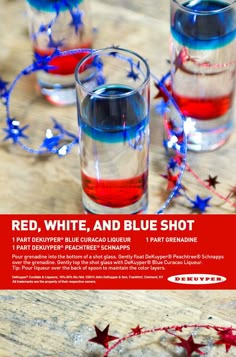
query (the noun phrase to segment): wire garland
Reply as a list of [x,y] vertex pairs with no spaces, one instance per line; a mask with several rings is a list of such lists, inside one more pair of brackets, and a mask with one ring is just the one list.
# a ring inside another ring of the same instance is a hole
[[[201,355],[206,355],[206,352],[204,350],[208,345],[201,343],[195,343],[192,332],[187,340],[182,336],[179,333],[186,329],[195,329],[212,330],[217,333],[219,339],[210,341],[212,346],[225,345],[226,354],[232,346],[236,347],[236,333],[235,335],[236,328],[230,327],[226,327],[214,325],[206,324],[184,324],[182,325],[177,325],[162,327],[156,327],[149,329],[145,329],[139,325],[131,329],[131,331],[125,336],[120,338],[120,337],[109,335],[109,329],[110,325],[107,325],[105,329],[101,330],[96,326],[95,326],[96,337],[89,339],[89,342],[95,343],[100,345],[105,348],[105,352],[102,357],[108,357],[111,352],[127,340],[135,338],[138,336],[154,333],[163,332],[173,337],[177,340],[171,344],[181,347],[185,350],[187,357],[191,357],[193,353],[197,353]],[[109,347],[109,342],[116,341],[111,345]]]
[[[94,50],[86,48],[87,49],[77,49],[65,51],[55,50],[51,56],[37,56],[32,63],[21,71],[10,85],[2,80],[0,80],[0,96],[6,108],[6,128],[3,129],[6,134],[3,140],[6,141],[11,140],[13,144],[18,145],[24,150],[31,154],[39,155],[46,154],[55,154],[61,157],[65,157],[72,150],[75,145],[79,144],[79,140],[77,135],[67,130],[53,117],[53,128],[46,128],[46,134],[38,148],[34,149],[24,142],[29,138],[26,134],[29,124],[22,126],[19,120],[11,117],[11,97],[17,83],[23,77],[38,71],[47,71],[53,68],[50,64],[51,60],[56,57],[61,57],[70,55],[94,53]],[[173,188],[166,201],[161,208],[156,211],[157,215],[163,213],[172,200],[180,190],[181,183],[186,165],[186,159],[187,149],[186,136],[183,128],[182,130],[183,140],[180,146],[174,139],[174,133],[168,142],[172,142],[171,147],[181,153],[183,159],[181,164],[180,173]],[[184,117],[180,112],[174,100],[165,85],[166,78],[169,76],[169,73],[159,80],[153,75],[152,76],[156,85],[163,91],[168,98],[168,102],[163,107],[163,114],[171,104],[174,107],[183,122],[182,127],[184,128]],[[140,70],[139,63],[135,63],[129,58],[122,56],[122,59],[129,63],[130,69],[127,76],[135,81],[138,75],[136,69]],[[101,86],[101,80],[104,84],[105,79],[102,74],[102,61],[95,56],[90,65],[96,67],[100,74],[102,75],[98,76]],[[108,55],[113,56],[117,56],[116,45]],[[133,148],[138,150],[138,146]]]

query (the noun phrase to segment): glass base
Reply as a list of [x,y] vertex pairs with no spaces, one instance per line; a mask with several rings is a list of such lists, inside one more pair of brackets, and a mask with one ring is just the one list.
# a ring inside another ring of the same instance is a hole
[[59,88],[53,89],[41,88],[41,93],[45,96],[46,100],[52,104],[56,105],[61,106],[71,105],[76,103],[76,95],[75,88]]
[[117,208],[109,207],[97,204],[97,203],[93,201],[83,192],[82,193],[82,199],[85,213],[92,214],[137,214],[146,213],[148,205],[148,194],[147,192],[142,196],[140,200],[133,204],[128,206],[122,207]]
[[189,150],[198,152],[203,151],[212,151],[224,145],[229,138],[232,132],[233,124],[232,118],[232,111],[228,112],[227,115],[215,119],[207,120],[199,120],[194,118],[186,117],[186,131],[188,132],[187,139],[187,146]]
[[39,89],[41,93],[46,99],[49,102],[54,105],[62,106],[71,105],[76,103],[76,91],[75,86],[74,79],[73,75],[63,76],[56,75],[45,73],[40,73],[37,78],[38,82]]

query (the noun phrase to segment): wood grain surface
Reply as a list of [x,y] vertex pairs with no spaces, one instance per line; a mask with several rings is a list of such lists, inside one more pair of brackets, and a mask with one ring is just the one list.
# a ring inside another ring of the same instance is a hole
[[[29,155],[16,145],[1,140],[0,213],[82,213],[80,175],[78,152],[76,147],[66,158],[50,157],[41,157]],[[94,27],[98,30],[95,39],[95,48],[102,48],[113,44],[139,52],[142,56],[148,60],[152,73],[159,79],[169,68],[167,61],[169,57],[169,0],[148,0],[144,1],[124,0],[107,0],[101,1],[91,0],[90,5]],[[35,90],[35,78],[33,74],[20,80],[12,95],[11,102],[11,116],[21,120],[21,124],[31,124],[27,132],[30,137],[28,145],[37,149],[45,136],[46,129],[52,127],[51,117],[56,117],[70,131],[77,133],[76,106],[60,107],[55,107],[45,101]],[[17,73],[32,62],[32,52],[28,34],[27,21],[25,12],[24,1],[8,0],[1,0],[0,47],[0,76],[10,83],[15,77]],[[234,132],[229,141],[221,149],[208,153],[188,153],[188,163],[200,179],[204,182],[209,176],[218,176],[220,184],[216,186],[218,194],[226,197],[235,184],[235,150],[236,136]],[[157,92],[152,82],[151,87],[151,135],[149,189],[149,208],[148,213],[154,213],[161,207],[168,195],[167,182],[161,175],[166,173],[168,159],[162,145],[163,130],[161,118],[154,112],[157,101],[153,99]],[[186,170],[182,184],[187,187],[189,196],[194,199],[197,193],[204,197],[212,195],[212,207],[208,209],[206,213],[234,213],[234,208],[207,190],[190,172]],[[190,204],[185,198],[179,198],[172,201],[166,212],[171,213],[191,213]],[[5,116],[4,107],[0,107],[1,128],[5,127]],[[2,131],[1,138],[5,135]]]
[[[102,357],[103,347],[88,343],[88,339],[95,336],[93,324],[103,330],[110,323],[110,334],[122,337],[138,324],[147,328],[189,323],[209,323],[226,326],[236,326],[236,292],[215,290],[153,291],[85,291],[70,290],[66,291],[10,291],[0,291],[0,357]],[[65,158],[49,157],[45,158],[28,155],[16,146],[0,141],[0,213],[82,213],[78,153],[76,149]],[[95,41],[97,49],[113,44],[137,51],[148,60],[153,73],[158,77],[162,76],[168,68],[167,60],[169,56],[169,0],[90,0],[94,26],[98,29]],[[0,76],[11,82],[18,72],[31,63],[32,57],[27,30],[24,0],[0,0]],[[56,108],[48,104],[35,91],[35,77],[31,76],[22,80],[12,99],[12,113],[25,123],[31,123],[32,146],[40,143],[52,115],[58,118],[68,129],[77,132],[76,107]],[[189,153],[188,161],[191,166],[203,180],[210,174],[219,177],[221,194],[226,195],[235,183],[235,150],[236,136],[234,132],[228,143],[219,150],[211,153],[197,154]],[[166,195],[165,191],[166,183],[160,175],[165,171],[167,160],[162,145],[162,124],[155,114],[153,99],[152,101],[150,173],[150,201],[149,212],[153,213],[160,207]],[[143,339],[137,338],[131,343],[126,343],[122,350],[115,351],[111,356],[139,356],[152,357],[185,356],[182,350],[175,347],[160,334],[152,335]],[[206,196],[210,193],[198,183],[188,171],[183,180],[192,195],[201,194]],[[189,213],[189,208],[185,201],[177,200],[169,206],[168,213]],[[214,198],[215,205],[210,212],[226,214],[234,212],[232,207]],[[210,349],[208,356],[221,357],[225,355],[225,346]],[[5,127],[4,107],[0,107],[0,121],[1,129]],[[199,342],[207,331],[195,331],[196,341]],[[236,356],[236,347],[232,347],[226,356]]]
[[[172,326],[176,324],[196,323],[217,325],[230,327],[236,324],[235,312],[236,308],[236,295],[234,291],[139,291],[74,291],[1,291],[0,296],[0,357],[7,357],[95,357],[101,357],[104,350],[101,346],[87,342],[89,339],[95,336],[94,325],[96,325],[102,330],[110,323],[110,334],[121,337],[128,334],[130,329],[140,324],[140,327],[151,328],[158,326]],[[122,346],[123,350],[115,349],[111,356],[119,356],[172,357],[176,356],[185,357],[184,353],[173,346],[170,340],[165,341],[163,333],[149,335],[148,338],[136,338],[130,343],[126,343]],[[208,330],[194,330],[194,337],[197,343],[204,341],[205,345],[212,338],[213,342],[218,338]],[[232,347],[226,356],[224,346],[219,346],[211,349],[207,356],[215,357],[236,356],[236,348]],[[189,337],[191,331],[187,330],[181,336]]]

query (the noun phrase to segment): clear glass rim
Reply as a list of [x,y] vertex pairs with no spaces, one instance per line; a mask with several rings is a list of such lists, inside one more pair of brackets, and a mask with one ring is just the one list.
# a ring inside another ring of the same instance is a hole
[[179,0],[172,0],[172,3],[175,3],[180,8],[186,12],[193,13],[193,14],[206,15],[212,15],[225,12],[229,10],[231,8],[236,4],[236,0],[233,1],[232,3],[221,9],[208,11],[209,10],[203,11],[205,10],[195,10],[188,7],[184,5],[179,3]]
[[[87,55],[79,61],[75,69],[75,75],[76,83],[85,91],[87,95],[89,95],[93,96],[97,98],[104,98],[108,99],[113,98],[127,97],[132,95],[140,91],[149,83],[150,77],[150,69],[148,64],[146,60],[140,55],[134,51],[127,49],[118,47],[114,47],[110,46],[112,47],[106,47],[101,49],[95,50]],[[93,55],[97,55],[108,52],[114,52],[116,51],[123,52],[124,58],[126,54],[130,54],[136,57],[144,64],[146,71],[145,77],[142,82],[137,88],[133,88],[129,91],[125,93],[109,95],[110,96],[99,94],[101,93],[96,93],[87,89],[82,82],[78,77],[79,69],[89,58],[95,56]]]

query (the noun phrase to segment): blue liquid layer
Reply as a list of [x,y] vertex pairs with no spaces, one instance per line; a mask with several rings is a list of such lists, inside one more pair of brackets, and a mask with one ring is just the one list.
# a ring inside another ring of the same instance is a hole
[[[139,135],[141,136],[144,132],[149,120],[149,116],[145,116],[146,111],[143,97],[137,92],[128,96],[124,96],[131,91],[131,87],[110,85],[108,86],[101,87],[94,92],[94,96],[88,96],[84,99],[81,110],[81,119],[79,116],[79,124],[82,131],[95,140],[110,143],[127,142]],[[96,97],[96,93],[102,96],[103,97]]]
[[63,11],[68,10],[68,8],[72,8],[77,6],[84,0],[26,0],[32,7],[40,11],[55,12],[59,7],[60,11]]
[[177,10],[171,22],[171,32],[176,41],[183,45],[193,49],[206,50],[214,49],[225,46],[235,39],[236,35],[236,26],[235,22],[236,14],[235,6],[230,8],[226,9],[229,5],[228,3],[220,1],[211,0],[207,1],[203,0],[195,1],[197,0],[192,0],[183,4],[184,8],[192,10],[188,12],[182,9],[181,10]]

